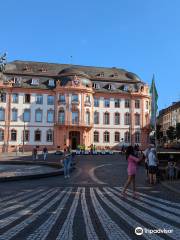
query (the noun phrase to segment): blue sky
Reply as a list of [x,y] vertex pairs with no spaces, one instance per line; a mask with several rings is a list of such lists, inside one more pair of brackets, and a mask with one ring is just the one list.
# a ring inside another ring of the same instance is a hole
[[8,51],[8,62],[17,59],[21,60],[44,61],[50,62],[79,64],[96,66],[117,67],[124,68],[137,74],[144,81],[150,84],[154,72],[159,98],[159,109],[166,107],[173,101],[180,100],[180,78],[179,74],[180,56],[180,0],[110,0],[28,0],[7,0],[1,2],[0,52]]

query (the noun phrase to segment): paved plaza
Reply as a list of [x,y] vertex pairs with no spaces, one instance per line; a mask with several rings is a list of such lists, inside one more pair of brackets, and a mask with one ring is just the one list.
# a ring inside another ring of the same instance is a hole
[[[145,180],[145,172],[143,166],[139,166],[137,174],[137,191],[140,193],[138,199],[133,199],[131,190],[128,191],[128,195],[126,199],[120,198],[120,193],[127,176],[126,173],[127,163],[125,159],[119,155],[114,155],[110,156],[76,156],[76,168],[72,173],[70,179],[65,179],[61,176],[39,179],[9,182],[4,182],[0,183],[0,240],[6,240],[10,239],[22,240],[26,239],[31,240],[51,240],[55,239],[64,240],[84,240],[109,239],[113,240],[120,239],[180,239],[180,230],[179,226],[180,212],[180,196],[176,193],[169,190],[160,184],[152,187],[147,184]],[[162,233],[158,234],[151,233],[147,233],[148,230],[158,230],[156,229],[167,230],[166,234]],[[135,235],[135,229],[140,226],[144,232],[142,235]]]

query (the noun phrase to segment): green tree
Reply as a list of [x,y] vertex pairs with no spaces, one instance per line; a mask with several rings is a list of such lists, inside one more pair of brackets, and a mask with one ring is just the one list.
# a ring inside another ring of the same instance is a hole
[[157,123],[156,130],[156,136],[157,140],[161,140],[163,137],[163,131],[162,133],[161,128],[162,126],[158,124]]
[[169,140],[173,141],[176,136],[176,131],[174,127],[172,126],[170,126],[166,132],[167,136],[169,139]]
[[180,123],[177,123],[176,126],[176,135],[177,139],[180,139]]

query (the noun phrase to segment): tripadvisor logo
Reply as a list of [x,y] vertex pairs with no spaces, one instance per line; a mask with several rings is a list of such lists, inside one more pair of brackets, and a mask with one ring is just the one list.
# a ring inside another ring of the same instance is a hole
[[135,230],[135,234],[138,235],[142,235],[143,233],[143,228],[139,227],[136,227]]

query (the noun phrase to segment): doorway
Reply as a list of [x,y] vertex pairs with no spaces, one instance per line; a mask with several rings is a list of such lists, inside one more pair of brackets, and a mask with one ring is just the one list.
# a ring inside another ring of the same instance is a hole
[[75,150],[76,148],[77,150],[77,147],[80,143],[80,132],[78,131],[71,131],[70,133],[69,131],[69,136],[71,148]]

